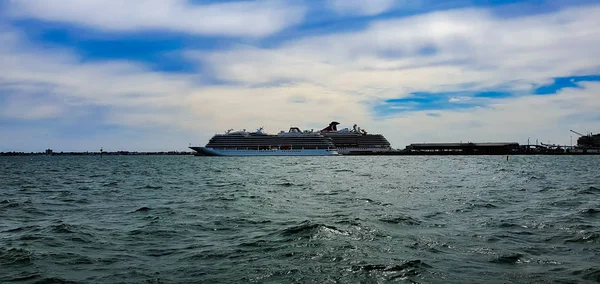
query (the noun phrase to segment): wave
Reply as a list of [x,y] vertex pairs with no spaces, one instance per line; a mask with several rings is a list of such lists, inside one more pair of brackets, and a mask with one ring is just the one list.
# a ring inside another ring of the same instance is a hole
[[164,186],[156,185],[147,185],[149,184],[142,186],[136,188],[139,189],[162,189],[163,187]]
[[[417,259],[418,260],[410,260],[398,265],[373,264],[361,265],[352,265],[351,270],[355,272],[360,272],[362,271],[370,273],[377,272],[381,273],[384,277],[391,281],[398,279],[411,280],[410,278],[420,275],[428,269],[432,267],[422,261]],[[410,281],[414,283],[414,281]]]
[[281,236],[291,237],[295,239],[300,238],[312,238],[316,237],[321,233],[331,233],[343,235],[348,235],[349,232],[340,229],[334,226],[327,225],[320,223],[313,223],[310,221],[305,221],[300,224],[295,226],[289,227],[281,231]]
[[356,271],[359,270],[374,271],[372,270],[391,271],[401,271],[406,269],[423,267],[428,268],[432,268],[430,266],[420,260],[411,260],[406,262],[399,265],[384,265],[380,264],[370,265],[358,265],[352,266],[352,270]]
[[564,241],[566,243],[600,243],[600,234],[596,233],[584,232],[580,233],[579,233],[575,236]]
[[399,214],[401,215],[389,216],[389,215],[378,219],[378,220],[386,223],[397,224],[416,225],[420,225],[421,221],[417,219],[407,215],[403,215]]
[[588,188],[581,190],[578,191],[578,194],[600,194],[600,188],[598,187],[593,186],[589,186]]
[[0,263],[4,266],[14,265],[18,264],[20,265],[27,264],[31,264],[35,258],[34,253],[28,250],[20,248],[12,248],[8,249],[3,249],[0,253]]
[[284,182],[280,182],[282,183],[276,183],[272,185],[276,186],[291,187],[296,187],[305,186],[305,184],[301,183]]
[[[42,278],[42,275],[35,273],[33,274],[28,274],[24,276],[19,276],[6,280],[9,282],[20,282],[32,280]],[[43,281],[42,283],[44,283]]]
[[145,207],[141,207],[137,209],[134,212],[133,210],[134,214],[136,212],[147,212],[151,210],[151,208],[147,207],[143,206]]
[[375,204],[375,205],[388,206],[392,205],[391,203],[387,203],[379,201],[374,200],[369,198],[359,198],[356,200],[360,201],[364,201],[368,203]]
[[515,264],[523,261],[524,255],[519,253],[514,253],[512,254],[511,254],[500,256],[490,261],[490,262],[494,263],[505,264]]
[[578,270],[573,272],[572,274],[575,275],[581,275],[581,279],[593,281],[597,283],[600,282],[600,268],[596,267],[593,268],[589,268],[584,270]]
[[595,215],[599,213],[600,213],[600,209],[592,208],[588,208],[590,209],[585,209],[579,212],[583,215],[589,216],[590,215]]

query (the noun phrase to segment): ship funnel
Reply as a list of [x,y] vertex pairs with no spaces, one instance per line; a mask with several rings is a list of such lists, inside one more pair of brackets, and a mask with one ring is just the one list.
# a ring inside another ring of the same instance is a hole
[[330,123],[330,125],[332,129],[332,130],[337,131],[337,125],[338,125],[341,123],[334,121]]
[[337,131],[337,125],[341,123],[334,121],[332,121],[327,127],[321,130],[322,131]]

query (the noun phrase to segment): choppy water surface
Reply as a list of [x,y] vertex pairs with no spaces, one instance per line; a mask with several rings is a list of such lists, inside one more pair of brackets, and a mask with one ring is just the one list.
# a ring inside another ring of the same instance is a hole
[[37,283],[383,283],[405,282],[434,283],[593,283],[600,281],[600,157],[513,156],[508,162],[503,156],[473,157],[260,157],[124,156],[84,157],[45,156],[41,157],[0,157],[0,282]]

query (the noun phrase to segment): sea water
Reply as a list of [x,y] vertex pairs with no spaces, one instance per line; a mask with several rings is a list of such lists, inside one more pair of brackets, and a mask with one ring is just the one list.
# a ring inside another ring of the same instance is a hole
[[416,156],[254,157],[132,156],[36,156],[32,157],[0,157],[0,283],[23,283],[433,283],[597,283],[600,279],[600,156],[511,156]]

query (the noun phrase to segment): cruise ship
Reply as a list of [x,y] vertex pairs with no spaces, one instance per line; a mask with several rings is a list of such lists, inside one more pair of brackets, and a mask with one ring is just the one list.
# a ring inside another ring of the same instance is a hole
[[217,156],[323,156],[338,155],[338,153],[332,139],[324,136],[318,132],[312,131],[302,131],[297,127],[290,127],[288,132],[282,131],[277,134],[266,134],[261,126],[256,132],[247,132],[245,129],[240,131],[234,131],[231,129],[222,134],[215,134],[204,147],[189,147],[200,155]]
[[362,129],[355,124],[352,129],[345,128],[338,130],[336,126],[341,123],[333,121],[319,132],[326,137],[330,137],[332,140],[339,154],[345,155],[358,154],[363,154],[394,151],[387,139],[382,134],[369,134],[363,129]]

